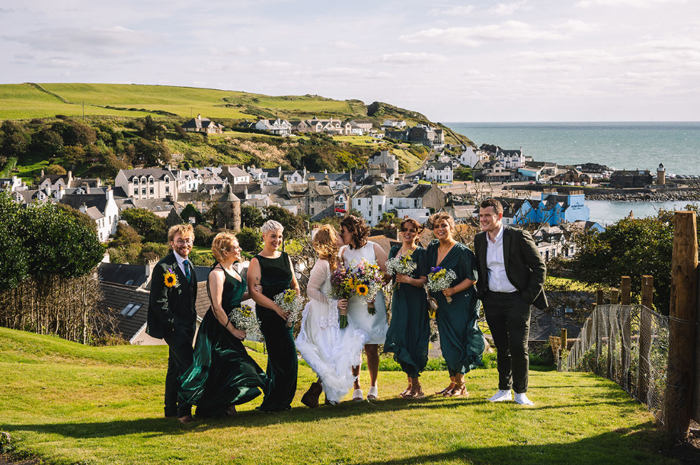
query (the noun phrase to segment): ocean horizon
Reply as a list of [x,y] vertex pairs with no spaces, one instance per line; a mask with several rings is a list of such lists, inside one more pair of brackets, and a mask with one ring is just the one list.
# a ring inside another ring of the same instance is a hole
[[[585,163],[595,163],[618,169],[649,169],[654,174],[659,164],[663,162],[667,174],[700,175],[700,122],[540,122],[496,123],[483,122],[475,123],[453,122],[444,124],[456,132],[466,136],[478,146],[485,143],[499,146],[504,149],[522,149],[524,155],[532,157],[536,161],[548,161],[563,165],[577,165]],[[659,209],[671,210],[683,208],[688,204],[699,204],[691,201],[657,202],[616,202],[587,200],[591,220],[607,225],[627,216],[632,212],[636,218],[655,216]]]

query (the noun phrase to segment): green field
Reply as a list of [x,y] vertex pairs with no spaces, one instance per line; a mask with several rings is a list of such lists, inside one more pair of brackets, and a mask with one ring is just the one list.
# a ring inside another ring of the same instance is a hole
[[[670,444],[666,435],[655,427],[653,417],[615,384],[590,374],[531,371],[529,396],[537,403],[533,408],[521,408],[512,403],[492,404],[484,400],[495,391],[497,374],[494,369],[479,369],[466,376],[471,397],[448,399],[432,395],[421,401],[406,401],[395,396],[406,385],[402,372],[381,372],[379,384],[381,400],[307,410],[298,400],[315,376],[302,363],[296,399],[290,412],[266,415],[255,410],[260,398],[240,407],[237,418],[202,420],[182,427],[177,421],[162,418],[162,398],[167,352],[166,346],[88,347],[54,338],[0,328],[0,430],[11,433],[17,452],[36,455],[51,464],[167,464],[171,463],[216,464],[504,464],[587,463],[623,464],[636,463],[655,464],[678,463],[663,454]],[[421,378],[426,394],[444,387],[448,373],[430,370]],[[252,356],[264,367],[265,355],[253,352]],[[361,378],[367,387],[366,371]]]
[[86,116],[96,115],[142,117],[152,113],[155,118],[165,112],[185,118],[201,116],[212,118],[250,119],[258,115],[274,118],[276,114],[286,119],[296,115],[310,118],[315,115],[321,118],[327,114],[343,117],[366,117],[366,106],[360,101],[338,101],[315,96],[269,96],[233,91],[184,87],[118,84],[44,84],[34,85],[25,83],[0,85],[0,119],[22,119],[52,117],[56,115],[79,116],[83,114],[83,103]]

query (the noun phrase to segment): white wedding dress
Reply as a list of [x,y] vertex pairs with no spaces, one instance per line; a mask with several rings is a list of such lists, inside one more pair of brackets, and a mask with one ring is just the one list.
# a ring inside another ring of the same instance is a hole
[[367,338],[363,332],[357,329],[352,318],[348,315],[348,327],[339,329],[339,314],[336,300],[331,298],[330,268],[327,260],[319,260],[312,270],[307,288],[307,294],[310,299],[303,312],[300,332],[296,340],[296,347],[304,359],[320,378],[327,400],[337,403],[346,395],[352,387],[355,378],[352,373],[352,367],[361,365],[361,352]]
[[[375,299],[375,307],[376,313],[373,315],[368,312],[367,303],[361,298],[353,295],[349,300],[348,311],[348,316],[352,318],[357,328],[366,333],[368,338],[365,344],[384,344],[386,337],[388,326],[385,302],[383,291],[379,291]],[[342,255],[346,268],[355,260],[358,264],[363,258],[371,263],[376,262],[376,259],[373,242],[368,242],[365,246],[356,250],[347,245],[342,248]]]

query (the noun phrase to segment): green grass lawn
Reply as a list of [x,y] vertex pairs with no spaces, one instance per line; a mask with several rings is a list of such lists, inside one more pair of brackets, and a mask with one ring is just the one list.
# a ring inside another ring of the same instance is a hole
[[[166,464],[170,463],[217,464],[443,464],[652,463],[677,463],[658,452],[670,446],[666,435],[654,426],[654,418],[612,382],[589,374],[531,371],[529,396],[537,403],[533,408],[521,408],[512,403],[492,404],[486,401],[496,388],[497,371],[483,368],[467,375],[470,398],[449,399],[432,396],[420,401],[406,401],[395,396],[406,385],[402,372],[380,372],[379,384],[381,400],[307,409],[298,400],[315,376],[308,367],[300,366],[297,395],[291,411],[280,414],[265,414],[254,410],[261,398],[240,407],[236,418],[198,421],[184,427],[176,421],[162,418],[162,400],[167,352],[166,346],[88,347],[54,338],[0,328],[0,430],[10,432],[19,451],[37,455],[48,463],[75,464]],[[430,370],[421,378],[426,394],[444,387],[448,373]],[[264,368],[266,355],[253,352],[253,356]],[[366,394],[367,376],[364,371],[362,377]]]

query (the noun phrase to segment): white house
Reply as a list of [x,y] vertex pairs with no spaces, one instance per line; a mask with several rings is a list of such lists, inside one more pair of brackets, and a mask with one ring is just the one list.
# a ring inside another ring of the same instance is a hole
[[252,177],[249,173],[237,166],[224,166],[221,173],[221,177],[228,180],[231,185],[246,184],[250,184],[252,180]]
[[142,168],[144,169],[120,170],[115,179],[115,186],[120,187],[126,192],[127,196],[139,199],[162,199],[166,197],[171,196],[173,200],[177,200],[178,188],[176,177],[170,170],[158,168]]
[[407,125],[406,121],[402,120],[396,120],[388,119],[390,120],[386,120],[382,123],[382,127],[389,128],[405,128]]
[[286,136],[290,135],[292,131],[292,127],[288,120],[281,119],[278,118],[275,120],[260,119],[255,125],[254,128],[259,130],[263,130],[275,135]]
[[21,179],[16,176],[12,176],[11,178],[4,178],[0,179],[0,191],[6,190],[10,192],[20,191],[23,190],[27,190],[27,186]]
[[453,183],[453,171],[451,163],[436,162],[427,164],[424,173],[424,180],[432,182],[449,183]]
[[414,185],[406,184],[400,185],[386,184],[380,185],[363,186],[351,197],[352,208],[360,212],[370,226],[375,226],[381,221],[383,213],[392,212],[401,218],[408,217],[424,222],[430,214],[430,209],[423,204],[425,197],[430,194],[431,186],[425,185]]
[[202,175],[195,170],[170,170],[176,176],[177,189],[179,193],[193,192],[197,192],[200,186],[204,181]]
[[113,191],[109,186],[104,193],[94,194],[63,194],[63,189],[59,188],[57,197],[60,203],[68,205],[90,216],[97,225],[98,237],[101,242],[107,241],[109,237],[115,233],[119,219],[119,209],[114,199]]
[[521,168],[525,166],[525,157],[522,153],[522,150],[497,150],[496,153],[495,158],[502,164],[505,169],[514,169]]
[[458,158],[461,165],[470,167],[471,168],[480,160],[479,156],[472,146],[466,146],[466,148],[462,154]]
[[389,150],[383,150],[378,154],[372,155],[368,160],[368,165],[378,165],[385,164],[387,168],[393,169],[395,174],[399,174],[399,162],[396,156],[389,152]]

